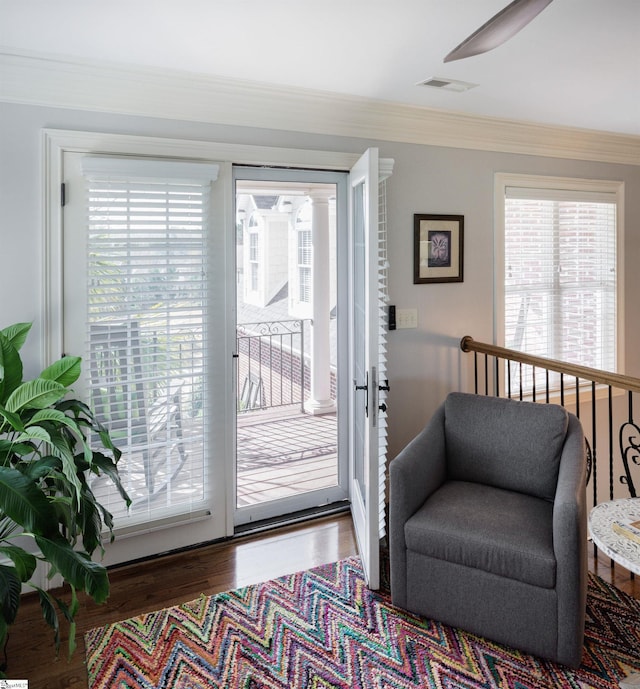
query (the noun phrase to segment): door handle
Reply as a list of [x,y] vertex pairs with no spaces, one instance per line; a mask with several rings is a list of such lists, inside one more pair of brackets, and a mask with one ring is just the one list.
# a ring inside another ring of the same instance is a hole
[[355,391],[361,390],[365,391],[365,414],[368,418],[368,396],[369,392],[368,375],[368,370],[365,374],[365,381],[364,385],[358,385],[356,380],[353,381]]
[[[385,379],[383,385],[379,385],[378,387],[379,391],[389,391],[390,389],[389,383],[388,379]],[[385,402],[384,402],[379,405],[378,409],[384,413],[387,411],[387,406]]]

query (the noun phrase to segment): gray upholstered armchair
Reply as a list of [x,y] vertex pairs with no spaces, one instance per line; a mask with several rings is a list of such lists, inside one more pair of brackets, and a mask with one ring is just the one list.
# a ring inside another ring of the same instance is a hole
[[585,443],[579,420],[560,406],[517,401],[453,392],[438,409],[426,428],[390,463],[390,555],[392,603],[416,613],[569,666],[579,666],[582,654],[587,584],[586,534]]

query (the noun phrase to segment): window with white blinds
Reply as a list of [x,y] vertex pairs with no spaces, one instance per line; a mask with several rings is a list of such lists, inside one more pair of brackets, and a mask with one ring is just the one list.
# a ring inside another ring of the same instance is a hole
[[[618,202],[615,191],[594,189],[505,186],[504,193],[503,277],[504,344],[507,348],[608,371],[616,371],[618,346],[618,290],[617,286]],[[512,383],[526,392],[531,390],[534,384],[532,371],[525,371],[523,381],[517,380],[521,369],[513,368]]]
[[307,304],[311,304],[311,284],[312,248],[312,232],[310,228],[297,229],[297,258],[298,264],[299,302]]
[[87,156],[81,165],[86,182],[87,270],[86,358],[91,402],[99,418],[110,430],[114,441],[123,453],[119,469],[124,486],[134,502],[128,515],[109,481],[94,487],[98,499],[115,514],[119,527],[204,509],[206,494],[205,474],[207,405],[206,384],[206,330],[208,305],[207,272],[207,235],[210,219],[210,189],[217,176],[217,165]]
[[260,268],[259,261],[259,242],[260,236],[257,231],[250,231],[248,235],[249,237],[249,266],[250,274],[249,278],[250,291],[257,292],[259,288],[259,272]]

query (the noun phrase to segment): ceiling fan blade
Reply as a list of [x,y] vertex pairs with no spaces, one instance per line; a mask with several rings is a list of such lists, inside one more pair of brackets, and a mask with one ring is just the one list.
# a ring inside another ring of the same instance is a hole
[[455,48],[444,59],[445,63],[490,51],[508,40],[523,28],[553,1],[551,0],[514,0]]

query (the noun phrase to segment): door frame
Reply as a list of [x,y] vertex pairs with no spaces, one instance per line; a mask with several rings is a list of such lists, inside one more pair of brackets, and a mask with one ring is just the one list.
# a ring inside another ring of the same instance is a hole
[[[42,205],[41,209],[42,231],[42,284],[40,329],[41,335],[40,368],[44,368],[59,358],[63,348],[63,319],[64,313],[62,276],[63,258],[63,210],[61,204],[61,188],[64,181],[63,158],[65,152],[77,152],[91,154],[121,154],[125,152],[129,155],[180,158],[195,161],[219,161],[227,165],[262,166],[348,172],[360,156],[352,153],[211,142],[206,141],[45,128],[41,132]],[[224,209],[225,225],[229,237],[233,235],[235,224],[232,200],[233,196],[229,175],[229,186]],[[234,534],[233,503],[226,498],[226,513],[219,532],[222,536],[230,536]],[[180,547],[179,531],[189,525],[166,527],[165,549]],[[233,446],[233,425],[230,419],[225,419],[227,434],[222,440],[227,454]],[[235,322],[235,307],[227,296],[225,323]],[[235,332],[226,326],[228,331],[228,348],[229,358],[235,346]],[[229,408],[233,406],[232,377],[230,371],[225,393],[230,401]],[[234,247],[228,242],[227,256],[235,267]],[[222,482],[228,492],[231,482],[222,469]],[[145,556],[144,552],[137,552],[138,557]]]
[[[232,178],[232,196],[234,203],[233,217],[235,218],[236,182],[241,181],[256,182],[267,181],[285,185],[289,183],[332,184],[336,189],[336,237],[337,353],[336,400],[338,409],[348,409],[348,316],[348,282],[347,278],[348,262],[348,220],[349,176],[347,171],[323,170],[315,168],[285,169],[278,167],[258,167],[242,165],[233,165]],[[236,464],[238,447],[236,430],[237,423],[233,424],[232,456],[233,462],[229,501],[233,507],[233,521],[235,527],[261,520],[277,518],[288,514],[346,500],[348,496],[348,467],[349,437],[346,417],[337,413],[337,456],[338,486],[281,499],[246,508],[236,508],[237,479]],[[234,279],[234,288],[232,297],[234,332],[237,322],[237,283]],[[235,401],[237,395],[235,369],[237,359],[234,358],[233,393]],[[232,257],[235,276],[237,254],[235,250]],[[284,512],[277,512],[276,502],[284,507]]]

